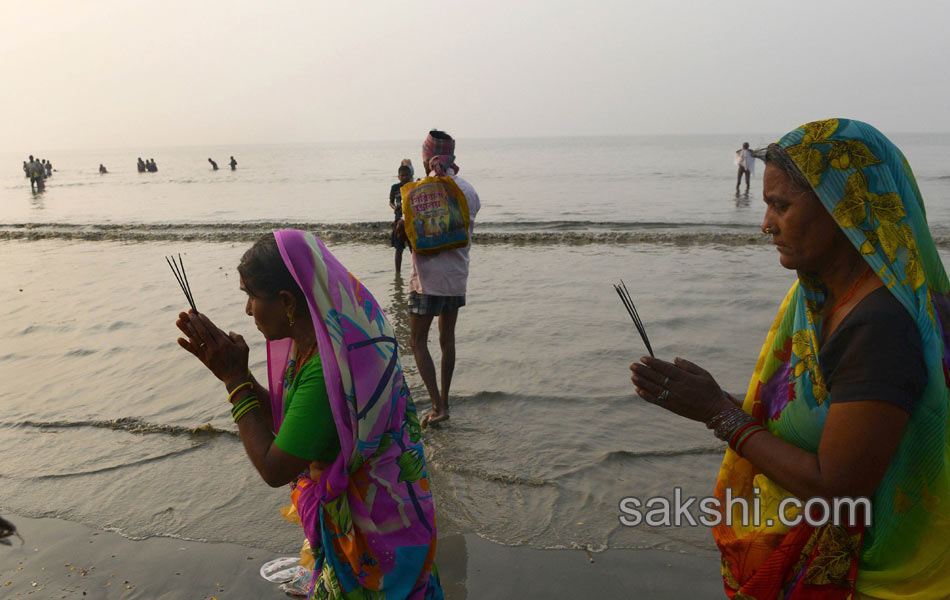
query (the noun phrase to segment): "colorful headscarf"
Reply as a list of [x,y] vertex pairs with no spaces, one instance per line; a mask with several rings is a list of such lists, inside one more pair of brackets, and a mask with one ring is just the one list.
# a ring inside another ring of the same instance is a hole
[[[737,599],[794,598],[910,598],[920,600],[946,597],[950,590],[950,450],[948,443],[948,383],[950,375],[946,314],[943,310],[950,285],[929,232],[923,201],[908,162],[898,148],[874,128],[857,120],[833,119],[809,123],[787,134],[778,142],[804,174],[827,210],[883,283],[908,311],[920,332],[929,380],[887,471],[873,497],[870,528],[826,525],[816,529],[804,523],[791,529],[780,524],[776,514],[781,500],[792,495],[728,449],[716,485],[716,496],[724,500],[726,490],[752,501],[756,487],[762,508],[760,526],[720,525],[713,532],[722,553],[722,572],[728,597]],[[802,277],[789,291],[763,345],[743,406],[776,436],[816,454],[831,401],[817,362],[825,291],[819,282]]]
[[[306,475],[299,476],[292,496],[310,546],[318,555],[310,597],[320,599],[387,599],[440,600],[443,596],[434,563],[436,540],[433,500],[429,488],[419,422],[399,361],[397,341],[390,323],[369,291],[312,234],[287,229],[274,233],[283,261],[304,293],[315,328],[329,399],[341,446],[339,457],[314,482]],[[291,339],[268,342],[268,370],[275,430],[281,426],[283,412],[283,376],[293,350]]]
[[443,139],[434,137],[430,131],[422,146],[423,159],[428,162],[430,170],[436,173],[437,176],[445,176],[447,169],[452,168],[456,174],[459,172],[459,168],[455,161],[455,139]]

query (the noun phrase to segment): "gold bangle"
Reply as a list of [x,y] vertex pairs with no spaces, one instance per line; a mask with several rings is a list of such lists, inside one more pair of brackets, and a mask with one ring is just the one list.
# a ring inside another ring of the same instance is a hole
[[253,383],[251,381],[247,381],[234,388],[230,393],[228,398],[228,402],[231,403],[233,398],[238,391],[244,388],[249,386],[253,386]]

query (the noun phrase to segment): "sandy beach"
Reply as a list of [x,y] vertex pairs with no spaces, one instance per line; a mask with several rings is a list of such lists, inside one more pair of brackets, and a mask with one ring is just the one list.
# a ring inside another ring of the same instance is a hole
[[[279,555],[269,551],[233,544],[197,542],[158,537],[137,541],[61,519],[34,519],[5,515],[14,522],[24,539],[22,546],[15,538],[11,547],[0,546],[0,598],[85,598],[97,600],[175,600],[180,599],[223,600],[287,598],[274,584],[266,581],[258,573],[261,564]],[[722,594],[717,558],[648,550],[613,550],[591,555],[581,550],[541,550],[497,545],[472,534],[448,536],[439,540],[438,558],[440,572],[447,600],[489,598],[646,598],[715,597]]]

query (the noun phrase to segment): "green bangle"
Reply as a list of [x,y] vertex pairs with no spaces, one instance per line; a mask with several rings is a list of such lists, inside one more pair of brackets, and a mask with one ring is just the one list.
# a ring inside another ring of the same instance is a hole
[[254,403],[249,405],[241,412],[234,417],[235,424],[248,413],[252,410],[260,407],[259,403]]
[[260,407],[260,403],[257,401],[256,396],[252,395],[240,402],[231,409],[233,419],[236,423],[250,411]]
[[247,404],[251,402],[256,401],[256,395],[250,394],[244,398],[234,404],[231,409],[232,414],[238,411],[242,407]]

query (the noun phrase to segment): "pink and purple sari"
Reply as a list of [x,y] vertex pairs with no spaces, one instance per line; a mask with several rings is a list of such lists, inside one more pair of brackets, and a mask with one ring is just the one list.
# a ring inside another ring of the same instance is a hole
[[[292,496],[306,536],[317,559],[309,597],[315,599],[400,599],[439,600],[444,597],[434,564],[436,537],[433,500],[430,492],[418,418],[401,368],[394,331],[374,297],[312,234],[287,229],[274,234],[283,259],[307,299],[318,342],[332,412],[341,445],[340,456],[313,481],[306,473],[297,478]],[[268,373],[275,430],[279,430],[283,417],[283,376],[293,351],[291,339],[268,342]]]

